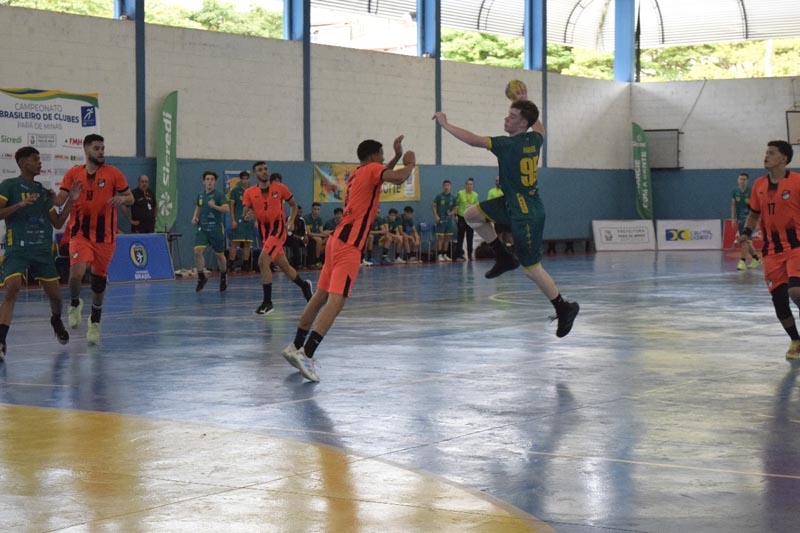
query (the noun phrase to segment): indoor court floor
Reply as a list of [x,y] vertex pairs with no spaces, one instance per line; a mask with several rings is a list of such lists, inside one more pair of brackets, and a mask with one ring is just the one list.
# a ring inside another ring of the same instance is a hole
[[[737,254],[698,252],[620,252],[548,257],[544,263],[566,298],[580,301],[581,312],[569,337],[556,339],[551,306],[519,270],[490,281],[482,278],[491,261],[362,268],[355,291],[316,354],[320,384],[307,383],[279,354],[292,339],[303,303],[299,289],[281,274],[275,274],[274,312],[265,317],[252,314],[262,298],[258,275],[232,275],[227,293],[218,293],[216,277],[198,294],[193,279],[111,285],[107,294],[100,347],[86,347],[86,313],[68,346],[60,346],[51,333],[45,299],[40,289],[24,291],[18,302],[5,364],[0,368],[0,532],[524,532],[597,533],[620,532],[788,532],[800,529],[800,392],[796,370],[783,359],[789,340],[776,320],[760,269],[736,272]],[[316,282],[316,270],[302,272]]]

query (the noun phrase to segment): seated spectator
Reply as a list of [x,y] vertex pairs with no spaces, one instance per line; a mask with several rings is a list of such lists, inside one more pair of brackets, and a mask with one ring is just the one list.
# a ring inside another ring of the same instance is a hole
[[307,262],[309,267],[318,268],[322,266],[321,258],[324,253],[326,241],[329,233],[323,229],[324,223],[321,216],[321,204],[313,201],[311,213],[305,219],[308,238],[307,257]]
[[303,219],[302,206],[298,205],[297,209],[298,211],[295,220],[293,228],[289,228],[287,233],[286,246],[289,250],[290,262],[291,266],[296,269],[306,267],[301,262],[303,255],[303,251],[307,251],[308,242],[309,242],[305,220]]
[[402,224],[402,219],[398,217],[398,211],[394,208],[389,208],[388,215],[386,222],[391,240],[395,250],[395,263],[406,263],[402,256],[405,242]]
[[403,244],[406,258],[408,262],[418,262],[417,253],[420,243],[420,237],[413,218],[414,209],[410,206],[405,206],[401,221],[402,228]]

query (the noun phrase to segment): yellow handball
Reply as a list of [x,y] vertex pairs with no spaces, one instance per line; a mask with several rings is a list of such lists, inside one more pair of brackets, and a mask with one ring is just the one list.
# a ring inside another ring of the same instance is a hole
[[506,86],[505,90],[505,94],[511,101],[515,101],[522,98],[522,96],[527,94],[527,88],[524,82],[517,80],[510,80]]

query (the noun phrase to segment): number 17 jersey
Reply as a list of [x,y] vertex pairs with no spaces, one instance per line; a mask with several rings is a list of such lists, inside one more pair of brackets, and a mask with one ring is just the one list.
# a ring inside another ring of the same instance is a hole
[[782,179],[776,184],[771,184],[768,176],[761,176],[753,183],[749,204],[751,211],[760,214],[760,226],[764,243],[762,251],[764,255],[778,254],[785,251],[800,247],[800,173],[794,172],[787,172],[786,177]]

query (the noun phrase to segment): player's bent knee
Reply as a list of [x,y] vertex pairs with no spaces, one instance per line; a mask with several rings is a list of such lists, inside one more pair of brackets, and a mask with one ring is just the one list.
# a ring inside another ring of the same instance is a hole
[[790,307],[788,286],[783,284],[773,290],[771,295],[776,314],[779,320],[784,320],[792,317],[792,312]]
[[91,274],[91,289],[93,293],[100,294],[105,291],[107,284],[107,276],[100,276],[95,274]]

